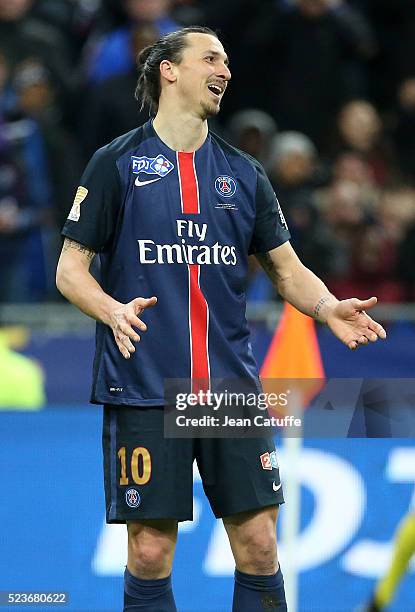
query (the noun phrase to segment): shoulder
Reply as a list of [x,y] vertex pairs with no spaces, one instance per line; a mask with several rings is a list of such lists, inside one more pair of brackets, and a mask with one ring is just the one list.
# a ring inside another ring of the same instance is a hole
[[219,136],[215,132],[210,131],[211,138],[213,143],[221,149],[227,158],[236,158],[242,163],[254,170],[256,174],[265,172],[261,164],[253,157],[247,153],[235,147]]
[[91,161],[101,164],[116,164],[119,159],[131,151],[135,150],[140,143],[145,140],[144,131],[144,126],[141,126],[119,136],[109,143],[96,151],[93,156]]

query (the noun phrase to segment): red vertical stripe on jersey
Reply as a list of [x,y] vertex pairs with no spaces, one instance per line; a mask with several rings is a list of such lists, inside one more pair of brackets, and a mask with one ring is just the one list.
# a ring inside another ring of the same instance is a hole
[[178,152],[177,156],[182,206],[182,212],[185,214],[199,214],[199,198],[198,187],[194,163],[194,153]]
[[[200,287],[200,264],[188,264],[189,276],[189,322],[191,366],[192,392],[196,393],[201,390],[208,391],[210,373],[208,349],[208,337],[209,315],[208,305]],[[177,160],[181,202],[181,209],[183,214],[196,215],[200,213],[198,182],[195,167],[195,153],[177,152]]]
[[206,391],[209,387],[209,367],[207,339],[208,339],[208,306],[199,284],[200,266],[196,264],[189,264],[189,291],[190,301],[189,305],[190,321],[191,353],[191,364],[192,392],[196,393],[200,390]]

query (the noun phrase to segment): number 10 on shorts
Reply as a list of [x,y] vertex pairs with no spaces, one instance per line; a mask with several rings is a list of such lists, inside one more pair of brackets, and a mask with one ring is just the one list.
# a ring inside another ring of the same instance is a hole
[[[144,447],[137,447],[132,450],[130,465],[130,475],[134,483],[138,485],[144,485],[148,483],[151,477],[152,465],[150,452]],[[130,483],[129,476],[127,473],[127,454],[126,447],[124,446],[118,450],[118,457],[120,461],[120,478],[119,482],[120,486],[127,485]]]

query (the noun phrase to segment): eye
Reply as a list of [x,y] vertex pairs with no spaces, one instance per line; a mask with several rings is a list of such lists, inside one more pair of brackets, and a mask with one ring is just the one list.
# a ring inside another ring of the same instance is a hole
[[212,54],[211,56],[207,56],[205,59],[209,62],[213,62],[215,58],[214,57]]

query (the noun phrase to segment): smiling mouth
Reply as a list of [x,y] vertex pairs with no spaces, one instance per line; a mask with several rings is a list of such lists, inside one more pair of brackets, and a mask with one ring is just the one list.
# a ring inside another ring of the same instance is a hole
[[218,85],[210,84],[208,86],[209,91],[216,97],[218,98],[223,94],[224,90],[224,88]]

